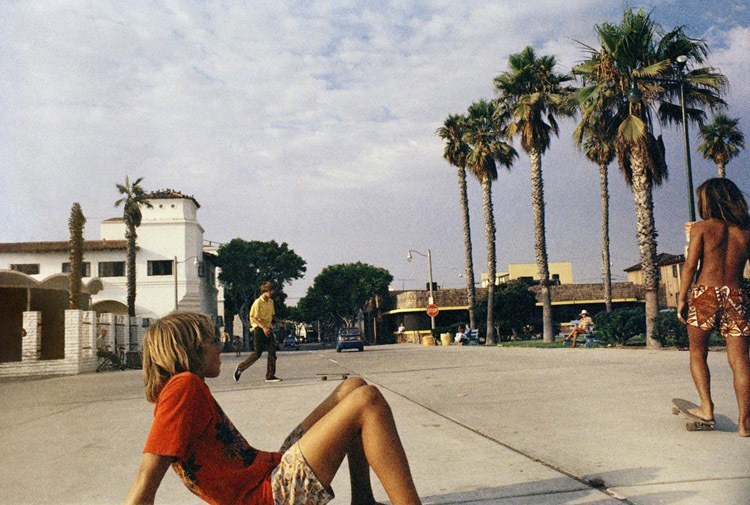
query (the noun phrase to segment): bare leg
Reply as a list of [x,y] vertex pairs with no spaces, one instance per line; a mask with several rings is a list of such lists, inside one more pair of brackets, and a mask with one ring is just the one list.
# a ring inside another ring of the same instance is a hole
[[743,437],[750,437],[750,367],[749,342],[750,338],[746,337],[726,337],[728,361],[733,372],[734,383],[734,387],[737,399],[739,413],[738,428],[738,434]]
[[700,404],[698,408],[690,410],[691,413],[705,419],[713,419],[714,415],[713,410],[714,406],[711,398],[710,387],[710,373],[707,361],[708,353],[708,341],[710,333],[702,330],[693,326],[688,325],[687,330],[688,331],[690,354],[690,369],[692,377],[700,399]]
[[393,505],[412,505],[421,503],[414,485],[406,456],[389,406],[378,389],[370,385],[358,387],[350,393],[312,426],[299,442],[300,448],[310,466],[324,485],[329,485],[347,452],[352,449],[352,443],[361,435],[363,451],[367,461],[376,473],[387,493]]
[[[351,487],[351,504],[356,505],[367,505],[376,503],[373,496],[370,478],[370,467],[365,457],[360,433],[352,442],[347,453]],[[310,428],[354,390],[367,384],[365,380],[358,377],[354,377],[344,380],[301,424],[303,429],[306,433]]]

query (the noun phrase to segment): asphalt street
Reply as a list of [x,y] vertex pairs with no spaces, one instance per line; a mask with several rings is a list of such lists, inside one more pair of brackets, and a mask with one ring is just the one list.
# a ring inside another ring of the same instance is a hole
[[[229,417],[254,447],[275,450],[291,429],[339,382],[320,380],[316,373],[343,371],[361,376],[380,387],[391,404],[424,504],[651,504],[750,505],[750,440],[736,436],[737,407],[724,351],[709,353],[718,430],[710,432],[687,432],[684,419],[671,414],[671,397],[696,398],[684,352],[674,350],[652,351],[641,349],[535,349],[467,347],[425,347],[405,344],[368,347],[362,353],[304,348],[279,353],[278,374],[285,380],[277,384],[264,383],[265,357],[244,373],[239,383],[234,383],[231,372],[240,358],[225,352],[221,376],[207,382]],[[130,370],[45,379],[0,381],[0,456],[3,477],[0,481],[0,504],[64,503],[99,504],[122,503],[135,473],[154,409],[144,398],[140,371]],[[157,496],[157,504],[198,503],[170,470]],[[349,503],[350,492],[345,464],[333,483],[337,497],[333,503]],[[386,503],[387,496],[374,478],[376,498]]]

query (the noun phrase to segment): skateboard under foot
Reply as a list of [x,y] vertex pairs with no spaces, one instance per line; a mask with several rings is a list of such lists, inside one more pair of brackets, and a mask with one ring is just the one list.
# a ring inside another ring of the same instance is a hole
[[690,413],[688,410],[699,407],[697,405],[689,401],[679,398],[674,398],[672,401],[672,413],[675,415],[682,414],[687,418],[686,425],[686,429],[689,431],[711,431],[715,429],[715,420],[707,420]]

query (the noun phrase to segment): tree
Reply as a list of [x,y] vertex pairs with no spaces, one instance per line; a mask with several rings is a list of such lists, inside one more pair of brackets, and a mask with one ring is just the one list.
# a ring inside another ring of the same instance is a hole
[[689,67],[703,64],[708,51],[705,41],[688,38],[681,27],[665,33],[644,11],[625,10],[621,24],[606,23],[595,27],[601,47],[595,48],[582,44],[589,58],[574,68],[574,73],[582,77],[584,85],[578,95],[582,116],[592,114],[594,109],[604,109],[613,115],[617,129],[615,144],[618,164],[634,197],[638,239],[646,293],[645,308],[647,347],[661,347],[652,336],[654,319],[658,312],[659,273],[656,264],[656,233],[653,210],[653,185],[662,183],[667,176],[663,142],[652,135],[654,123],[681,123],[680,85],[684,84],[686,118],[700,124],[705,116],[703,109],[725,105],[719,94],[726,85],[726,77],[708,67]]
[[359,262],[346,264],[338,264],[325,267],[316,278],[304,297],[300,301],[299,306],[300,310],[309,321],[317,319],[326,322],[335,321],[341,323],[346,327],[351,327],[356,323],[357,318],[376,297],[385,297],[388,293],[388,288],[393,279],[392,275],[385,269]]
[[81,309],[81,285],[83,258],[84,236],[84,227],[86,220],[81,208],[80,204],[77,202],[72,205],[69,221],[69,230],[70,234],[69,245],[69,298],[68,309]]
[[582,149],[588,159],[597,165],[599,170],[601,203],[602,257],[603,268],[602,269],[605,305],[607,313],[612,311],[612,287],[610,249],[609,216],[608,167],[615,159],[615,146],[614,142],[616,133],[614,118],[607,111],[600,108],[592,108],[579,124],[574,132],[574,141],[577,146]]
[[739,118],[730,118],[723,114],[717,114],[714,118],[713,122],[701,128],[701,136],[704,142],[698,146],[698,150],[703,154],[704,158],[712,160],[717,166],[718,177],[725,177],[725,172],[726,166],[731,159],[739,155],[740,150],[745,148],[744,139],[744,135],[738,126]]
[[462,137],[463,142],[467,144],[466,167],[480,181],[483,195],[483,207],[485,219],[485,230],[487,249],[488,277],[487,322],[486,345],[495,344],[493,310],[492,304],[496,275],[496,230],[492,198],[492,182],[498,178],[497,167],[498,163],[510,169],[517,153],[514,148],[502,140],[504,121],[507,116],[501,113],[493,102],[482,100],[470,104]]
[[437,130],[437,134],[445,141],[444,158],[457,169],[460,203],[462,217],[465,259],[465,274],[467,294],[469,309],[469,328],[476,328],[474,307],[476,298],[471,235],[466,176],[466,166],[469,147],[462,139],[466,118],[462,115],[456,115],[450,114],[442,126]]
[[124,185],[116,184],[119,193],[124,196],[115,202],[115,207],[119,207],[122,203],[124,209],[123,216],[126,228],[127,252],[127,297],[128,313],[130,317],[135,317],[136,281],[136,246],[137,234],[136,230],[140,226],[142,218],[141,206],[153,208],[147,198],[144,190],[140,185],[143,179],[142,177],[137,179],[132,184],[126,175],[126,180]]
[[[510,336],[515,340],[527,338],[531,332],[528,328],[533,328],[537,323],[535,315],[536,297],[526,282],[519,280],[515,280],[498,285],[494,293],[494,301],[493,305],[495,328],[499,336]],[[480,318],[486,311],[486,300],[483,295],[477,303],[477,313]]]
[[240,238],[236,238],[218,248],[217,263],[220,270],[219,281],[223,284],[228,308],[230,312],[227,317],[238,314],[245,330],[242,334],[247,335],[249,310],[252,303],[260,294],[260,285],[267,280],[273,282],[275,289],[273,297],[279,317],[284,317],[286,295],[282,292],[284,285],[303,276],[306,270],[306,262],[284,243],[280,244],[272,240],[267,242],[257,241],[246,241]]
[[572,77],[555,73],[556,59],[552,56],[537,56],[532,48],[528,46],[519,53],[511,55],[508,60],[509,70],[495,77],[495,87],[500,93],[499,100],[506,105],[511,115],[506,131],[508,138],[519,136],[522,149],[529,155],[531,168],[531,179],[536,261],[541,289],[541,294],[543,309],[543,340],[551,343],[554,339],[551,298],[549,286],[549,271],[545,224],[545,211],[542,166],[541,157],[550,146],[552,135],[558,136],[559,130],[556,116],[570,115],[569,111],[564,105],[566,99],[573,89],[562,85],[566,82],[571,81]]

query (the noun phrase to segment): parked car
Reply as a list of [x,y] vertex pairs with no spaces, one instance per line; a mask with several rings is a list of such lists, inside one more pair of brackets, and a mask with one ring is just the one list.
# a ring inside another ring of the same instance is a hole
[[291,348],[295,350],[299,350],[299,342],[297,338],[291,335],[286,337],[283,341],[282,346],[285,348]]
[[337,338],[337,345],[336,349],[338,353],[345,349],[356,349],[360,352],[364,350],[364,339],[361,332],[358,328],[341,328],[338,333]]

